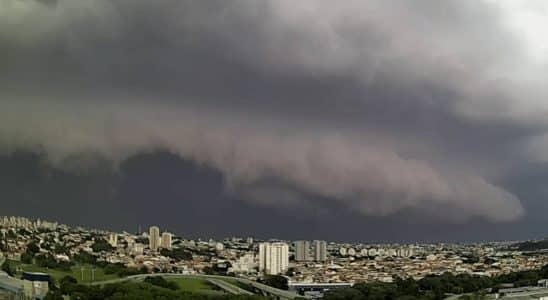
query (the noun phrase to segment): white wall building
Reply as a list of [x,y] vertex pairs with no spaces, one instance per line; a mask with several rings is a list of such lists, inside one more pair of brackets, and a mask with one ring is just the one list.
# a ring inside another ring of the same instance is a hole
[[118,241],[118,235],[115,233],[110,233],[108,239],[108,243],[113,247],[117,247]]
[[131,249],[130,254],[137,256],[138,255],[142,255],[144,251],[145,245],[138,243],[134,243]]
[[295,248],[295,261],[309,261],[310,259],[309,250],[310,252],[310,245],[309,241],[301,240],[294,242]]
[[218,251],[223,251],[224,249],[224,244],[219,242],[218,241],[215,245],[215,250]]
[[278,243],[261,243],[259,246],[259,271],[267,275],[275,275],[280,274],[284,272],[288,269],[289,261],[289,246],[285,243],[276,242]]
[[172,234],[167,232],[163,232],[165,233],[162,233],[161,243],[161,247],[165,249],[171,249],[172,247]]
[[229,272],[240,273],[252,273],[256,272],[256,269],[257,265],[255,261],[255,255],[252,253],[247,253],[239,258],[237,262],[232,262],[232,266]]
[[149,248],[153,251],[157,251],[160,246],[160,231],[159,227],[155,226],[151,226],[149,229]]
[[314,242],[313,240],[314,256],[314,260],[318,262],[325,262],[327,259],[327,245],[326,241],[315,240]]

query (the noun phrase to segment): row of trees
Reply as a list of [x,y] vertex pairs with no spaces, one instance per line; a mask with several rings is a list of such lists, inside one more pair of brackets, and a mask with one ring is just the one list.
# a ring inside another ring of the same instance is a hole
[[502,283],[512,283],[516,286],[536,285],[539,279],[548,278],[548,265],[539,270],[516,272],[493,278],[465,274],[453,275],[448,273],[438,276],[434,275],[428,276],[420,280],[416,281],[412,279],[402,279],[398,278],[392,283],[382,283],[378,282],[357,284],[350,288],[336,290],[326,293],[324,299],[329,300],[340,300],[344,299],[353,300],[367,299],[374,300],[393,300],[391,299],[408,300],[419,299],[430,300],[443,299],[448,294],[481,293],[490,287],[495,292]]
[[160,250],[160,254],[164,256],[169,257],[176,260],[183,260],[187,261],[192,260],[193,257],[191,252],[183,248],[176,248],[174,249],[162,249]]
[[101,238],[96,238],[94,242],[91,246],[92,250],[95,252],[103,252],[101,251],[109,252],[114,250],[114,246],[113,248],[105,239]]
[[445,275],[428,277],[423,280],[416,281],[412,279],[398,279],[393,283],[383,283],[379,282],[371,283],[363,283],[357,284],[350,288],[336,290],[326,293],[324,299],[329,300],[360,300],[364,299],[373,300],[433,300],[444,299],[447,293],[477,292],[490,286],[480,278],[466,275],[453,276],[448,274],[443,274]]
[[259,282],[276,288],[284,290],[288,290],[288,280],[285,276],[277,275],[268,275],[263,278],[264,279],[257,281]]
[[544,250],[548,249],[548,240],[543,240],[539,241],[528,241],[520,243],[514,246],[515,249],[521,251],[531,251]]
[[49,254],[39,254],[41,255],[36,255],[34,258],[35,264],[41,267],[52,269],[55,269],[65,271],[70,271],[72,266],[74,266],[74,263],[70,261],[60,261],[56,260],[56,258]]
[[539,279],[548,278],[548,264],[539,270],[516,272],[500,276],[494,278],[464,274],[455,275],[448,273],[439,276],[435,275],[428,276],[416,281],[412,279],[404,279],[398,278],[392,283],[380,283],[382,282],[356,284],[352,287],[328,292],[323,299],[330,300],[340,300],[344,299],[353,300],[367,299],[376,300],[390,300],[394,299],[403,300],[431,300],[444,299],[447,294],[481,293],[490,287],[495,292],[502,283],[511,283],[515,286],[519,286],[536,285]]
[[105,264],[99,264],[97,265],[104,266],[103,270],[105,274],[116,274],[120,277],[125,277],[133,275],[144,274],[148,273],[148,269],[145,267],[139,268],[141,269],[133,268],[129,268],[125,266],[125,265],[121,263],[109,264],[103,265]]
[[103,261],[98,261],[97,257],[84,251],[81,251],[73,256],[74,261],[83,264],[88,264],[96,266],[102,268],[105,274],[116,274],[120,277],[123,277],[140,274],[144,274],[148,273],[148,270],[145,266],[139,269],[135,268],[129,268],[124,265],[120,263],[114,263],[114,264]]
[[8,274],[10,276],[15,276],[16,272],[15,268],[11,265],[7,259],[2,263],[1,270]]
[[144,282],[160,287],[165,288],[172,290],[176,290],[180,289],[176,282],[172,281],[168,281],[162,277],[158,276],[154,276],[152,277],[150,276],[145,278]]

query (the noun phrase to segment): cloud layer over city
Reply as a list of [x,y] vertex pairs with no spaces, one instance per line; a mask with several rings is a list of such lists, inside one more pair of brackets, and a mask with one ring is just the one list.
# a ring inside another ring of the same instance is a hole
[[505,186],[504,180],[548,159],[547,89],[548,43],[537,30],[548,8],[541,0],[518,5],[509,1],[348,1],[338,4],[328,1],[172,1],[111,0],[72,1],[5,0],[0,2],[0,153],[7,155],[18,149],[44,152],[50,164],[63,170],[76,157],[82,160],[80,173],[98,157],[114,161],[114,169],[132,156],[162,149],[222,173],[224,192],[251,205],[291,211],[297,207],[335,206],[358,212],[365,218],[389,216],[411,210],[452,223],[478,218],[490,222],[516,222],[529,213],[523,200]]

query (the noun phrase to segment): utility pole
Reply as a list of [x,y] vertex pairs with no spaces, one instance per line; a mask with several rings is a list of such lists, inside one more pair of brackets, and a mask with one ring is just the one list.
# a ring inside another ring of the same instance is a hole
[[94,282],[95,280],[95,267],[93,267],[92,270],[92,280],[90,281]]
[[85,268],[81,267],[81,280],[83,283],[84,279],[84,269]]

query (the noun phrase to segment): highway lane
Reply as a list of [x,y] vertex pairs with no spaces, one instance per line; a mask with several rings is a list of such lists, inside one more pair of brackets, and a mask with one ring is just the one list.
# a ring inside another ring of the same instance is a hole
[[227,292],[232,294],[239,295],[253,295],[253,293],[251,292],[234,285],[222,280],[216,279],[208,279],[208,282],[217,286]]
[[154,274],[143,274],[130,276],[122,278],[114,279],[92,283],[92,285],[101,285],[124,282],[127,281],[135,281],[142,280],[148,276],[159,276],[167,278],[199,278],[207,280],[210,279],[219,279],[217,280],[228,279],[235,280],[242,283],[250,285],[257,289],[280,298],[283,299],[293,299],[297,297],[303,297],[296,293],[288,291],[275,288],[270,286],[246,279],[242,278],[225,276],[215,275],[203,275],[199,274],[191,275],[171,273],[158,273]]

